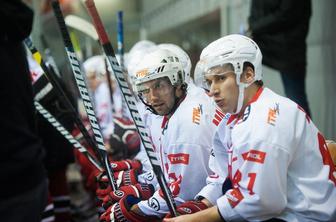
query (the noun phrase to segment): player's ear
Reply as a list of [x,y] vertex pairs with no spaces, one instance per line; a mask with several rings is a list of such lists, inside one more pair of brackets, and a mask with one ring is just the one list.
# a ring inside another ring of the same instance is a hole
[[247,66],[244,71],[242,75],[241,76],[241,82],[248,84],[252,83],[253,81],[254,83],[255,73],[252,67],[248,66]]

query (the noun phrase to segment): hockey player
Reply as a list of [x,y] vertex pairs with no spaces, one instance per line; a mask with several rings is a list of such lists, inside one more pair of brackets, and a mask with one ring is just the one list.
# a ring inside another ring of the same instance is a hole
[[104,139],[107,141],[114,131],[114,127],[112,113],[113,108],[117,114],[121,107],[121,106],[117,107],[113,107],[116,103],[112,104],[107,83],[104,80],[104,75],[106,71],[104,64],[104,58],[101,56],[94,56],[85,61],[83,65],[85,70],[88,81],[88,84],[91,91],[92,98],[99,124],[101,128]]
[[[162,49],[156,49],[155,51],[145,56],[139,65],[135,82],[136,90],[144,104],[154,113],[163,117],[160,125],[157,130],[161,133],[153,133],[159,138],[152,138],[157,152],[165,175],[169,182],[170,187],[176,203],[178,206],[187,200],[191,200],[200,190],[205,184],[205,179],[209,172],[207,165],[210,153],[211,141],[215,126],[210,122],[214,112],[209,110],[210,99],[204,92],[204,96],[194,97],[188,94],[184,78],[184,74],[181,63],[176,55],[168,50]],[[109,208],[100,219],[107,221],[148,221],[155,220],[165,215],[169,210],[160,190],[157,190],[148,201],[141,201],[131,196],[127,196]],[[136,201],[130,202],[131,198]]]
[[232,183],[232,188],[223,193],[217,190],[200,193],[199,197],[210,206],[217,205],[197,213],[164,220],[165,222],[192,221],[282,221],[336,221],[336,183],[334,167],[324,139],[307,114],[297,104],[286,98],[280,96],[263,86],[262,80],[261,65],[262,55],[257,44],[247,37],[239,35],[228,35],[213,42],[202,51],[199,68],[203,67],[201,70],[210,88],[210,93],[217,105],[224,112],[233,114],[228,120],[220,123],[214,137],[214,152],[218,168],[217,173],[224,177],[228,177]]

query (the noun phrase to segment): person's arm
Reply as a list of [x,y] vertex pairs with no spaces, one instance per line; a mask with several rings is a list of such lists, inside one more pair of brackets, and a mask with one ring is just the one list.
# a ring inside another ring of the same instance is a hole
[[216,206],[215,206],[205,210],[197,212],[197,213],[179,216],[174,218],[166,218],[162,221],[165,222],[205,222],[203,221],[212,222],[221,222],[225,221],[221,216]]
[[[207,169],[209,153],[206,148],[196,144],[172,144],[167,151],[165,159],[165,163],[167,174],[169,176],[168,180],[170,184],[170,188],[174,197],[177,206],[187,200],[192,200],[194,197],[205,185],[207,173]],[[148,201],[142,201],[139,203],[139,207],[145,214],[158,216],[162,216],[169,212],[169,209],[164,199],[160,190],[157,190],[154,194]]]
[[233,158],[236,159],[232,164],[233,174],[232,183],[234,188],[229,190],[221,197],[217,201],[217,206],[222,217],[229,221],[234,220],[266,220],[272,217],[276,217],[283,211],[286,206],[287,200],[287,171],[290,159],[290,155],[285,148],[275,144],[259,140],[254,140],[238,145],[234,148],[240,152],[234,154]]

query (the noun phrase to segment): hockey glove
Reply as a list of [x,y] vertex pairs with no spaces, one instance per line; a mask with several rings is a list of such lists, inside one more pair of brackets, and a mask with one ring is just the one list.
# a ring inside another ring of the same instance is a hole
[[135,159],[133,160],[126,159],[128,160],[115,161],[111,162],[111,167],[114,172],[123,171],[133,169],[138,170],[140,173],[142,166],[140,161]]
[[118,203],[116,203],[107,209],[100,217],[100,221],[103,222],[122,222],[126,221],[139,222],[149,222],[160,221],[157,217],[140,215],[132,211],[131,212],[131,207],[141,201],[141,199],[131,195],[123,197]]
[[[114,172],[114,177],[117,181],[117,187],[131,185],[137,184],[138,182],[137,177],[138,175],[137,170],[132,169],[130,170],[124,171]],[[96,175],[96,180],[98,184],[96,191],[97,197],[100,199],[102,199],[107,195],[112,192],[112,189],[108,183],[108,177],[105,175],[99,174],[101,175]]]
[[153,185],[149,184],[141,184],[139,183],[135,185],[123,186],[121,187],[116,191],[111,192],[103,198],[103,207],[106,209],[115,203],[119,201],[124,197],[130,195],[132,195],[142,200],[146,200],[148,199],[154,194],[155,190]]
[[[178,206],[176,210],[178,214],[179,215],[192,214],[202,210],[204,210],[208,208],[208,206],[202,202],[197,200],[191,200],[193,201],[188,201]],[[172,217],[170,213],[169,213],[164,217],[166,218],[170,218]]]

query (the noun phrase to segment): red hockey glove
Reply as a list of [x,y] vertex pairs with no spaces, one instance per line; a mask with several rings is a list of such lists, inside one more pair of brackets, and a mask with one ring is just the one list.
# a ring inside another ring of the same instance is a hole
[[113,204],[119,201],[124,197],[130,195],[132,195],[142,200],[146,200],[148,199],[154,194],[155,190],[153,185],[151,184],[141,184],[139,183],[135,185],[123,186],[121,187],[116,191],[111,192],[103,198],[103,207],[106,209],[112,205]]
[[113,222],[111,221],[118,222],[130,221],[135,222],[149,222],[160,221],[157,217],[151,216],[146,216],[138,214],[132,211],[131,212],[131,207],[141,201],[141,199],[131,195],[130,195],[123,198],[117,203],[116,203],[107,209],[100,217],[100,221],[103,222]]
[[[138,174],[137,170],[132,169],[130,170],[124,171],[114,172],[114,177],[117,181],[117,185],[118,187],[122,186],[133,185],[138,183],[137,178]],[[110,186],[108,182],[108,177],[105,175],[96,175],[96,180],[99,185],[96,189],[96,193],[98,198],[102,200],[105,196],[112,192],[112,188]]]
[[[178,214],[178,215],[182,215],[195,213],[199,211],[207,209],[208,207],[207,205],[200,201],[192,200],[193,201],[188,201],[178,206],[176,210]],[[166,218],[170,218],[172,217],[170,213],[169,213],[164,217]]]
[[111,167],[114,172],[121,171],[123,171],[133,169],[138,170],[140,173],[142,166],[140,161],[135,159],[133,160],[126,159],[128,160],[115,161],[111,162]]

